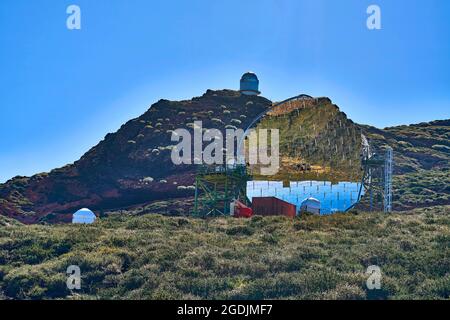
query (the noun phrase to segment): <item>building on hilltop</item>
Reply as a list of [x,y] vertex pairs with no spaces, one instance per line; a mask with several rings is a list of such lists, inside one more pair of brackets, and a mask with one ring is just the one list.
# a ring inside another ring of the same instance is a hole
[[262,92],[259,91],[259,82],[258,78],[255,73],[251,72],[248,72],[242,75],[240,82],[240,92],[245,95],[258,95]]

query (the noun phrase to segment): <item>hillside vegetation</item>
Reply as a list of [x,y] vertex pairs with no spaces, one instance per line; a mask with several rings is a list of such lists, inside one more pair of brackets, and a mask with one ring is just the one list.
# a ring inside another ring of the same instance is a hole
[[[450,206],[437,207],[393,214],[365,213],[338,214],[331,216],[305,216],[294,219],[279,217],[257,217],[247,220],[220,218],[208,220],[180,217],[166,217],[159,215],[132,216],[125,214],[114,214],[90,226],[70,225],[22,225],[0,216],[0,298],[43,299],[220,299],[448,299],[450,295]],[[82,273],[82,290],[74,292],[66,290],[66,268],[71,265],[79,265]],[[382,271],[382,290],[367,290],[365,270],[371,265],[378,265]]]
[[[308,101],[299,101],[296,107],[293,102],[273,108],[276,112],[271,112],[262,119],[257,126],[258,129],[279,129],[280,143],[281,168],[278,174],[269,178],[288,180],[296,179],[301,180],[324,180],[336,182],[341,181],[360,181],[362,174],[360,163],[361,143],[361,129],[354,123],[328,98],[318,98]],[[267,177],[260,177],[266,180]]]
[[383,150],[383,146],[388,145],[394,149],[394,193],[394,210],[407,210],[420,207],[427,207],[437,205],[450,205],[450,120],[441,120],[427,123],[387,128],[382,130],[371,127],[362,127],[373,145],[379,150]]

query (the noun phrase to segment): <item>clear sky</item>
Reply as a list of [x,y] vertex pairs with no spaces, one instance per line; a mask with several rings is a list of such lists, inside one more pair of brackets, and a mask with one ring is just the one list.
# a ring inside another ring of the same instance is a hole
[[[70,0],[0,0],[0,183],[16,175],[31,175],[73,162],[110,132],[116,131],[124,122],[145,112],[151,104],[160,99],[186,99],[203,94],[207,89],[238,88],[240,75],[251,69],[260,77],[262,95],[274,101],[302,93],[318,96],[328,96],[354,121],[381,127],[450,118],[450,0],[206,0]],[[382,16],[382,29],[369,31],[366,26],[367,7],[372,4],[380,5]],[[81,30],[67,30],[66,25],[66,9],[71,3],[81,7]]]

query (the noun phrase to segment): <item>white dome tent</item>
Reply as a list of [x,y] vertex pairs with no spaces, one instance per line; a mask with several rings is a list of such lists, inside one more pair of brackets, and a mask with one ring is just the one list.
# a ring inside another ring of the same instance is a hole
[[306,199],[301,203],[300,212],[301,213],[306,212],[320,215],[321,211],[321,202],[318,200],[314,198],[311,197]]
[[74,213],[72,219],[72,223],[75,224],[90,224],[94,223],[97,217],[96,216],[92,211],[86,208],[83,208]]

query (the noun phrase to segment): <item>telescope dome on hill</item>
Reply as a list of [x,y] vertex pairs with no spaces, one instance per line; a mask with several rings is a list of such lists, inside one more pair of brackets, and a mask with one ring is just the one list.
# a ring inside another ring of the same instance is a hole
[[252,72],[248,72],[242,75],[240,82],[240,91],[242,94],[249,95],[258,95],[262,92],[259,91],[259,82],[258,78],[256,74]]

